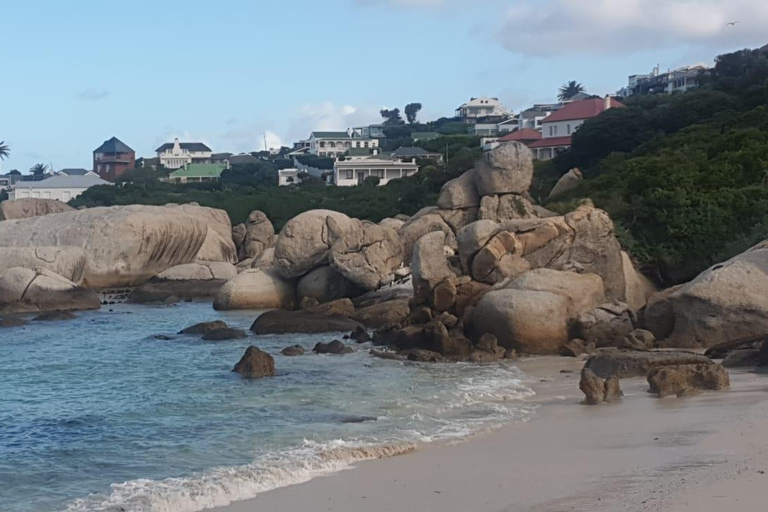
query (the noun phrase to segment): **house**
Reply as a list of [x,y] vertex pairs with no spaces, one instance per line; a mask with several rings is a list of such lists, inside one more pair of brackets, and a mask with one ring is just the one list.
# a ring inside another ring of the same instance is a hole
[[89,175],[98,176],[98,174],[90,170],[79,168],[65,168],[67,169],[62,169],[56,172],[57,175],[74,176],[82,176]]
[[698,65],[684,67],[663,73],[661,73],[658,66],[653,69],[650,74],[642,75],[629,75],[627,86],[617,92],[617,96],[624,98],[636,95],[663,94],[683,93],[698,87],[701,76],[709,72],[709,67],[700,64]]
[[416,163],[408,162],[403,162],[397,159],[377,156],[363,159],[336,161],[334,165],[333,176],[333,183],[338,186],[350,186],[361,185],[369,177],[379,177],[379,185],[384,185],[393,179],[414,175],[419,171],[419,167]]
[[378,148],[379,144],[377,139],[363,138],[354,137],[351,130],[348,132],[312,132],[309,139],[309,149],[308,153],[320,157],[334,158],[341,157],[348,150],[352,148]]
[[411,138],[413,141],[428,140],[432,140],[437,138],[441,135],[436,132],[414,132],[411,134]]
[[586,120],[596,117],[606,110],[611,108],[624,107],[624,105],[608,96],[603,99],[595,98],[573,102],[565,105],[560,109],[550,115],[542,121],[541,131],[542,139],[526,144],[533,152],[535,158],[542,160],[551,159],[571,147],[573,133],[577,131]]
[[504,116],[489,116],[477,119],[474,125],[469,130],[468,135],[487,136],[491,136],[499,134],[501,129],[511,130],[511,124],[517,125],[517,120],[509,115]]
[[524,128],[510,133],[498,139],[499,142],[509,142],[513,141],[520,142],[527,145],[540,140],[543,138],[541,132],[530,128]]
[[493,116],[504,116],[508,113],[501,103],[498,98],[482,97],[471,98],[469,102],[463,104],[456,109],[455,116],[465,123],[474,124],[478,118]]
[[134,150],[115,137],[106,141],[93,152],[93,169],[99,176],[108,181],[114,182],[118,178],[127,170],[135,168],[135,163],[136,159]]
[[212,156],[212,150],[205,144],[198,142],[181,142],[176,137],[172,143],[165,143],[156,150],[157,155],[160,160],[160,164],[167,169],[179,169],[189,164],[209,162]]
[[229,165],[225,163],[195,163],[187,165],[183,168],[171,172],[166,180],[170,183],[178,184],[213,182],[218,181],[223,171],[229,168]]
[[110,182],[106,181],[94,173],[78,176],[59,175],[40,181],[26,181],[18,182],[9,190],[9,199],[36,198],[52,199],[67,202],[79,196],[88,189],[94,186],[103,185],[114,185]]
[[278,186],[286,186],[300,184],[303,180],[298,176],[303,172],[295,168],[279,169],[278,172]]
[[443,155],[439,153],[428,152],[422,148],[416,147],[402,147],[389,154],[390,156],[404,162],[414,162],[418,159],[426,159],[435,160],[439,162],[443,161]]
[[541,130],[541,124],[549,115],[563,107],[563,104],[558,103],[554,104],[536,104],[532,107],[521,112],[517,117],[518,122],[516,128],[517,129],[528,129]]
[[353,136],[361,138],[385,138],[384,130],[386,125],[380,124],[372,124],[372,125],[357,127],[352,128]]

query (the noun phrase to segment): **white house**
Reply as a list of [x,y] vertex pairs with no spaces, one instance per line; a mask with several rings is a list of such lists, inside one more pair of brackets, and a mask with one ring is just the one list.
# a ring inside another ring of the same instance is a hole
[[478,118],[493,116],[505,116],[508,112],[497,98],[483,97],[471,98],[469,102],[463,104],[456,109],[455,116],[465,122],[474,124]]
[[336,158],[341,156],[350,149],[355,148],[362,148],[366,149],[375,148],[379,146],[377,139],[354,137],[354,133],[350,130],[349,132],[312,132],[308,140],[309,144],[309,153],[321,157]]
[[9,191],[9,199],[35,198],[52,199],[67,202],[77,197],[91,187],[99,185],[113,185],[113,183],[104,180],[97,175],[89,174],[80,176],[73,176],[59,175],[39,181],[21,181],[16,183]]
[[549,115],[563,107],[563,104],[558,103],[556,104],[536,104],[532,107],[523,111],[516,117],[518,122],[515,128],[521,130],[526,129],[541,130],[541,124]]
[[189,164],[196,163],[204,163],[209,161],[212,157],[212,150],[204,144],[198,142],[192,143],[180,142],[177,137],[173,143],[166,143],[159,147],[156,151],[161,165],[168,169],[179,169]]
[[278,172],[278,186],[287,186],[291,185],[300,184],[303,180],[298,176],[302,171],[295,168],[279,169]]
[[334,166],[333,179],[334,184],[338,186],[348,186],[361,185],[369,177],[379,177],[379,185],[385,185],[391,180],[414,175],[419,171],[419,167],[416,163],[408,162],[404,162],[397,159],[389,159],[382,157],[371,157],[371,158],[355,160],[337,161]]
[[97,176],[99,174],[91,170],[87,170],[82,168],[66,168],[55,172],[55,174],[59,175],[72,176],[84,176],[88,175]]

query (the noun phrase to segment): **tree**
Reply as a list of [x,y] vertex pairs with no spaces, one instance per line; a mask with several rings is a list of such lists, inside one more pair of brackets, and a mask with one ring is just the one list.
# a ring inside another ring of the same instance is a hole
[[560,87],[558,96],[558,100],[562,102],[570,99],[580,93],[585,92],[585,88],[582,84],[575,81],[570,81]]
[[0,141],[0,160],[4,160],[6,158],[10,155],[10,149],[6,143],[4,142],[6,141]]
[[391,110],[387,109],[383,109],[380,111],[381,117],[385,119],[384,124],[389,126],[393,125],[397,125],[404,124],[399,110],[400,109],[396,108]]
[[48,170],[48,165],[41,163],[37,163],[39,164],[36,164],[30,168],[30,172],[34,175],[39,177],[40,176],[44,175]]
[[406,118],[409,124],[413,124],[416,120],[418,113],[422,108],[421,103],[411,103],[405,106],[405,110]]

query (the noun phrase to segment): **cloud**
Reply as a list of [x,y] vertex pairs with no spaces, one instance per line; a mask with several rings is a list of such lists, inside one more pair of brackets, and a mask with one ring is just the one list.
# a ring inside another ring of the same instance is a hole
[[262,128],[260,124],[256,123],[243,123],[236,119],[230,119],[225,123],[230,127],[220,138],[223,142],[223,148],[216,152],[233,151],[237,153],[257,151],[264,150],[265,136],[267,148],[280,148],[283,144],[282,138],[273,130]]
[[99,89],[89,88],[75,94],[75,99],[82,101],[99,101],[109,96],[109,91],[103,89]]
[[[607,54],[612,53],[628,53],[676,45],[693,45],[710,47],[763,45],[766,41],[765,27],[768,22],[768,3],[763,0],[520,0],[507,8],[503,23],[495,32],[495,39],[511,52],[525,55],[546,56],[579,53]],[[739,21],[734,27],[726,24],[733,21]]]
[[306,104],[299,107],[288,131],[291,140],[303,139],[309,136],[310,132],[315,130],[326,131],[343,131],[351,127],[381,122],[380,110],[385,107],[370,105],[359,106],[345,105],[338,105],[331,101]]

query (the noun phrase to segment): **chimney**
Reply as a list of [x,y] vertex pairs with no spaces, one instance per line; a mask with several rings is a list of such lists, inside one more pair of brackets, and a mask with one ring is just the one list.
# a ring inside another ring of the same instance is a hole
[[611,108],[612,104],[612,99],[609,93],[605,96],[604,103],[604,110],[607,110]]

